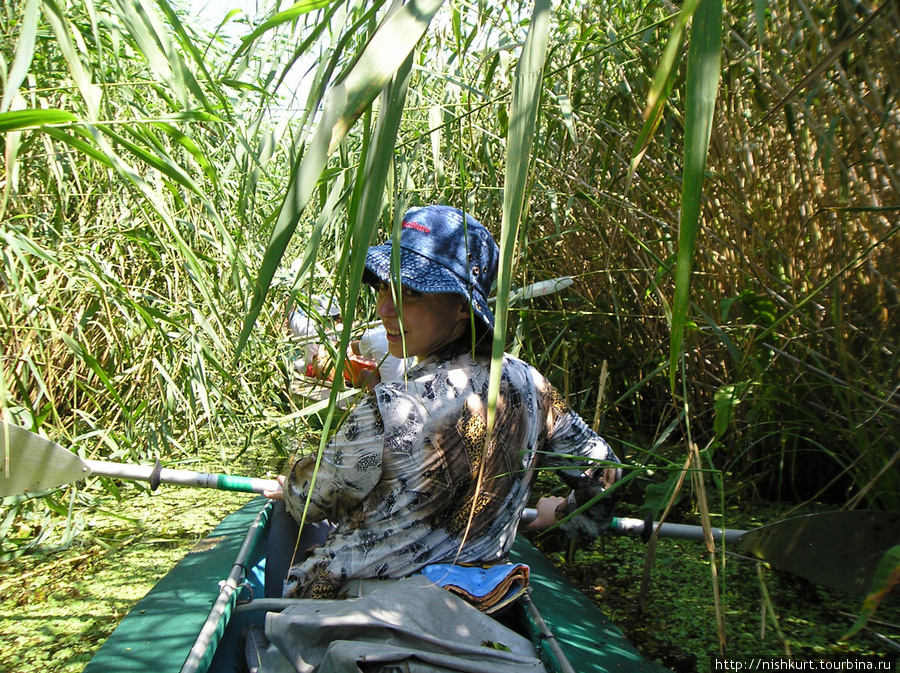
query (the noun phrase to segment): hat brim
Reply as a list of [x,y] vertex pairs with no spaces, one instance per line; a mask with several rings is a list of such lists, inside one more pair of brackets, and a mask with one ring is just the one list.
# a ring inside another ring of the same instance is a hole
[[[489,307],[487,299],[475,285],[467,282],[445,267],[412,250],[400,246],[400,267],[399,278],[401,285],[414,291],[428,294],[445,293],[457,294],[466,298],[475,314],[491,331],[494,327],[494,317]],[[392,243],[370,247],[367,254],[366,265],[363,281],[373,285],[379,281],[393,283],[391,271]]]

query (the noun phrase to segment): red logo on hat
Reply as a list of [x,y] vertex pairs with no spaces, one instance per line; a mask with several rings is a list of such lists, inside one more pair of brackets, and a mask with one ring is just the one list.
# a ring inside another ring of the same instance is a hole
[[425,233],[431,233],[431,229],[417,222],[413,221],[403,221],[401,227],[406,228],[414,229]]

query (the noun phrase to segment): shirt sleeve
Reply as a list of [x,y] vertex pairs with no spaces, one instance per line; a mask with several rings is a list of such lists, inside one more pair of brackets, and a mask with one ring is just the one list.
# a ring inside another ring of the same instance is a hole
[[290,329],[295,337],[300,338],[306,337],[315,334],[315,329],[310,318],[304,312],[299,309],[295,308],[289,315],[288,321]]
[[[586,505],[614,484],[621,476],[620,462],[607,442],[591,430],[575,412],[559,404],[551,417],[552,427],[548,436],[549,450],[542,460],[545,466],[557,469],[560,477],[572,490],[566,502],[556,514],[560,519]],[[559,525],[569,537],[583,539],[594,539],[607,528],[613,517],[617,494],[611,494],[591,504],[588,508]]]
[[389,348],[385,331],[383,327],[375,327],[365,331],[360,337],[360,351],[363,356],[373,359],[380,363],[389,352]]
[[367,330],[359,337],[359,348],[361,356],[374,359],[374,353],[372,345],[371,330]]
[[314,522],[329,519],[337,519],[348,513],[370,493],[379,481],[381,474],[383,443],[383,427],[373,396],[360,402],[325,448],[319,462],[316,455],[306,456],[295,463],[286,480],[284,498],[288,512],[298,521]]

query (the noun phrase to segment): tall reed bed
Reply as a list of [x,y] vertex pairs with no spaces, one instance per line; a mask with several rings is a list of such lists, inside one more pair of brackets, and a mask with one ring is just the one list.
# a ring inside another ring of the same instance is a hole
[[641,114],[664,34],[662,26],[642,32],[637,40],[616,40],[633,26],[596,4],[570,16],[569,41],[553,52],[554,84],[572,109],[547,104],[542,156],[538,158],[531,241],[528,267],[534,272],[567,272],[579,278],[580,296],[566,297],[568,338],[561,341],[556,317],[530,321],[542,331],[531,342],[553,346],[557,357],[577,352],[578,363],[567,368],[592,409],[604,359],[610,372],[603,417],[611,435],[635,436],[645,448],[661,438],[698,441],[713,468],[730,473],[727,489],[777,499],[825,497],[848,506],[897,507],[898,368],[897,352],[898,160],[897,70],[890,65],[897,46],[898,13],[889,3],[874,8],[842,2],[830,7],[782,3],[730,5],[725,16],[721,90],[713,123],[700,229],[696,242],[690,316],[681,366],[685,385],[671,390],[665,378],[674,308],[674,272],[679,251],[683,156],[687,135],[681,83],[687,69],[680,66],[653,138],[633,174],[634,158],[645,149]]
[[[288,129],[272,122],[265,93],[255,79],[276,65],[254,56],[227,70],[231,53],[217,40],[197,34],[169,4],[20,2],[7,5],[2,13],[4,89],[0,112],[4,152],[0,231],[4,243],[0,302],[3,348],[0,393],[4,417],[40,432],[88,457],[125,461],[193,459],[200,447],[239,446],[271,428],[260,421],[285,402],[284,344],[276,338],[284,318],[274,310],[263,317],[258,337],[239,364],[234,362],[234,347],[247,304],[250,270],[258,266],[260,238],[272,201],[283,194],[287,161],[277,144]],[[0,540],[21,529],[16,520],[32,520],[4,551],[13,554],[61,538],[45,515],[48,510],[72,513],[76,491],[65,490],[36,501],[5,501]]]
[[[677,12],[666,4],[544,3],[528,6],[423,2],[408,6],[317,1],[273,8],[265,20],[245,27],[238,47],[194,28],[191,18],[168,0],[90,3],[19,0],[2,12],[4,85],[0,127],[4,131],[3,404],[5,414],[91,455],[134,458],[191,456],[199,444],[267,434],[281,447],[282,438],[265,419],[288,412],[281,309],[287,291],[331,291],[347,316],[370,317],[370,303],[360,281],[365,246],[390,234],[408,205],[442,201],[466,208],[490,226],[505,247],[497,313],[508,321],[504,346],[531,359],[638,465],[680,466],[701,446],[699,469],[732,476],[718,486],[773,497],[811,497],[833,480],[846,503],[896,506],[897,359],[897,216],[896,7],[870,8],[845,2],[829,8],[790,4],[687,2]],[[505,311],[504,299],[513,287],[564,275],[576,277],[575,290]],[[309,84],[287,115],[273,115],[279,92],[301,71]],[[293,259],[301,259],[301,273],[276,286]]]
[[[285,299],[320,290],[335,296],[347,321],[336,352],[345,352],[351,318],[371,318],[371,301],[360,281],[367,245],[393,234],[407,206],[441,201],[467,209],[492,228],[502,248],[495,361],[504,347],[539,365],[578,410],[609,438],[648,488],[633,491],[651,514],[669,511],[679,489],[688,488],[709,528],[709,502],[733,497],[830,498],[847,506],[897,507],[898,373],[898,72],[900,21],[896,4],[757,2],[612,3],[538,0],[533,4],[313,0],[273,5],[259,22],[227,17],[221,33],[208,34],[173,0],[13,0],[0,11],[0,118],[5,163],[0,195],[2,367],[0,402],[5,416],[93,458],[183,460],[212,445],[224,466],[261,438],[269,452],[285,451],[304,423],[286,393],[290,366],[283,325]],[[3,503],[0,539],[5,557],[74,539],[79,508],[92,503],[90,492],[71,488]],[[508,308],[507,297],[516,286],[565,275],[576,278],[573,290]],[[306,86],[292,95],[286,88],[303,74]]]

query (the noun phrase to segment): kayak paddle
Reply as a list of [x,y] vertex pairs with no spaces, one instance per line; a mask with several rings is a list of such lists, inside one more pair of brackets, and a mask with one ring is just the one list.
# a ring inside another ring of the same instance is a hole
[[[890,548],[900,543],[900,514],[885,511],[851,510],[811,514],[773,523],[748,531],[712,528],[712,533],[717,542],[724,538],[726,545],[738,545],[751,555],[772,565],[819,584],[849,593],[862,594],[868,592],[879,562]],[[663,523],[659,532],[659,536],[703,540],[702,527]],[[644,522],[632,519],[623,519],[611,526],[611,531],[637,535],[644,535]]]
[[[813,514],[774,523],[752,530],[712,529],[714,539],[719,543],[723,538],[726,545],[739,546],[760,560],[817,583],[850,593],[866,593],[879,561],[887,550],[900,543],[900,515],[889,512],[854,510]],[[91,475],[149,482],[154,489],[161,483],[260,494],[265,490],[276,490],[280,487],[275,480],[242,477],[163,468],[158,462],[155,466],[118,463],[83,459],[53,442],[16,425],[0,421],[0,497],[42,492],[84,479]],[[703,540],[702,526],[664,523],[653,525],[660,537]],[[638,519],[615,517],[608,530],[612,533],[649,537],[645,522]],[[522,521],[532,520],[537,513],[533,510],[525,510]]]
[[271,480],[164,468],[160,465],[137,465],[84,459],[51,441],[16,425],[0,420],[0,497],[42,492],[84,479],[91,475],[129,480],[148,481],[154,489],[161,483],[194,487],[261,494],[265,490],[276,490],[281,488],[275,480]]
[[[757,559],[821,585],[849,593],[863,594],[868,591],[880,560],[891,547],[900,544],[900,514],[884,511],[852,510],[811,514],[769,524],[749,531],[715,528],[711,531],[716,542],[725,542],[726,549],[738,546]],[[641,519],[615,517],[607,530],[611,533],[638,536],[647,540],[654,529],[660,537],[703,541],[704,535],[702,526],[668,523],[652,523],[652,529]],[[537,510],[525,510],[523,521],[533,520]]]

